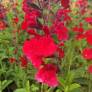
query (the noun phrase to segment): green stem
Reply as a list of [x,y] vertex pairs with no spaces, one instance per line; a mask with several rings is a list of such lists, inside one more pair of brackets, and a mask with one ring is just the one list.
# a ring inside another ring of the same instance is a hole
[[2,82],[0,80],[0,92],[2,92]]
[[44,92],[44,84],[41,84],[41,92]]
[[88,82],[89,80],[88,85],[88,92],[91,92],[91,86],[90,77],[90,73],[88,77],[89,77],[89,79]]
[[68,59],[66,59],[68,62],[68,69],[66,75],[66,80],[64,90],[64,92],[69,92],[69,85],[70,87],[72,80],[71,75],[70,71],[71,73],[71,67],[73,60],[73,48],[70,47],[70,49],[67,53],[67,57],[66,58]]

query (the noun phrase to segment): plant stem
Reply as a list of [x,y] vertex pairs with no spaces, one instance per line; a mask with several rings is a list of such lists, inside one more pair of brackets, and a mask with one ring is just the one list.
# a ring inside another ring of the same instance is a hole
[[37,0],[39,6],[42,10],[42,8],[41,4],[39,0]]
[[69,92],[69,87],[71,84],[72,80],[72,76],[70,72],[71,72],[71,66],[73,61],[74,49],[73,48],[75,47],[71,47],[72,43],[71,43],[69,47],[69,49],[67,53],[66,59],[68,62],[68,67],[67,65],[68,69],[66,73],[66,80],[64,90],[64,92]]
[[91,86],[90,77],[90,73],[88,77],[89,77],[89,79],[88,82],[89,80],[88,85],[88,92],[91,92]]
[[41,0],[37,0],[39,6],[42,11],[42,16],[44,24],[46,24],[45,17],[43,13],[43,9],[44,11],[43,4],[39,1]]
[[41,87],[41,92],[44,92],[44,84],[42,82]]

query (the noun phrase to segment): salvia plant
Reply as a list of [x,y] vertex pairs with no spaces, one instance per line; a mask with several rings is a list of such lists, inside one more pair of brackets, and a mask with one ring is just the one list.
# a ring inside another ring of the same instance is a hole
[[1,0],[0,3],[0,92],[92,92],[92,4],[91,6],[92,1],[90,0],[5,0]]

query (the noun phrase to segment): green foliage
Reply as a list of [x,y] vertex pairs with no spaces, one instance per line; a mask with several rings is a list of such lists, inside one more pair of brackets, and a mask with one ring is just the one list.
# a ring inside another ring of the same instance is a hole
[[7,86],[13,82],[12,80],[2,80],[4,81],[0,81],[0,92],[2,92]]
[[[82,50],[86,47],[89,46],[85,40],[86,39],[80,40],[74,40],[75,34],[74,32],[73,34],[72,28],[79,24],[80,22],[83,23],[83,27],[86,31],[87,30],[89,29],[88,24],[82,19],[84,19],[86,15],[85,16],[81,16],[78,14],[73,15],[75,14],[70,13],[70,15],[73,21],[69,22],[71,23],[66,23],[66,26],[68,26],[69,32],[70,37],[68,41],[64,42],[64,46],[60,48],[63,48],[65,52],[65,57],[61,59],[61,63],[60,61],[58,65],[56,62],[52,62],[56,64],[57,64],[60,70],[59,69],[59,74],[57,75],[58,79],[60,85],[59,86],[55,88],[49,87],[40,83],[37,83],[34,78],[36,70],[33,67],[30,63],[30,61],[26,61],[28,62],[28,66],[26,67],[21,67],[20,55],[21,56],[23,56],[22,47],[25,39],[27,39],[32,38],[24,31],[26,30],[21,30],[21,24],[24,18],[24,14],[22,10],[22,1],[24,0],[18,0],[18,5],[16,8],[18,12],[18,14],[14,14],[14,11],[12,10],[8,12],[6,17],[8,24],[6,29],[2,31],[0,31],[0,92],[3,92],[9,85],[9,88],[11,83],[11,86],[13,82],[15,89],[12,90],[15,92],[91,92],[92,90],[92,75],[89,76],[87,69],[88,65],[92,62],[90,62],[84,59],[81,55]],[[56,5],[58,4],[51,3],[52,8],[53,9],[48,11],[46,8],[43,12],[42,10],[43,15],[47,14],[47,15],[51,14],[55,16],[50,18],[52,18],[52,21],[56,15],[53,14],[56,13],[59,8],[61,8],[60,4]],[[16,24],[13,23],[12,20],[16,15],[19,19],[19,22]],[[56,35],[50,34],[53,35],[53,39],[55,39],[55,43],[59,43],[58,39]],[[14,63],[10,63],[9,59],[13,57],[15,60],[15,62]],[[49,19],[49,21],[46,21],[46,24],[49,26],[53,25],[52,24]],[[38,20],[40,23],[44,24],[44,20],[40,18]],[[46,58],[47,62],[46,60],[47,64],[51,59],[50,58]],[[79,9],[75,8],[74,7],[73,11],[79,11]],[[76,2],[76,0],[72,0],[72,2]],[[36,8],[38,7],[36,6],[35,6]],[[55,61],[55,60],[53,60],[51,61]],[[88,0],[90,1],[92,0]],[[33,3],[32,5],[34,5]],[[90,47],[92,47],[91,45]],[[58,61],[57,59],[56,60],[57,61]]]

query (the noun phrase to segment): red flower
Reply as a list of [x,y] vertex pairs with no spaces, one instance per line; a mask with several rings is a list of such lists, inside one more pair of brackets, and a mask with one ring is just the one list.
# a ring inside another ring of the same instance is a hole
[[31,59],[33,64],[34,66],[37,62],[37,65],[40,65],[42,62],[42,57],[46,57],[51,56],[55,53],[57,49],[57,45],[54,43],[53,39],[49,36],[43,36],[39,37],[35,37],[28,41],[28,40],[24,42],[23,51],[26,56],[30,59]]
[[59,47],[64,46],[64,42],[60,42],[58,45]]
[[48,65],[45,65],[38,70],[38,72],[37,72],[35,77],[38,82],[44,83],[48,85],[49,86],[54,87],[58,86],[58,81],[56,76],[57,68],[55,65],[51,64],[46,64]]
[[42,29],[43,30],[45,34],[49,35],[50,34],[50,30],[48,26],[43,26]]
[[25,54],[29,53],[31,55],[41,56],[46,57],[50,56],[54,54],[57,48],[57,47],[53,40],[50,36],[40,36],[42,37],[37,38],[39,37],[35,37],[28,41],[25,41],[24,45],[23,50]]
[[0,31],[4,30],[6,26],[4,22],[2,21],[0,21]]
[[88,44],[92,45],[92,35],[91,35],[86,38],[86,39],[88,43]]
[[91,75],[92,73],[92,65],[89,65],[88,67],[88,71]]
[[92,17],[89,17],[85,18],[85,21],[88,23],[92,24]]
[[28,57],[31,61],[31,62],[35,68],[40,68],[42,64],[43,65],[44,65],[43,58],[43,57],[32,55],[29,57]]
[[81,33],[85,30],[81,27],[77,27],[77,26],[73,28],[73,31],[79,33]]
[[25,57],[23,56],[20,57],[21,66],[23,67],[27,67],[27,61]]
[[88,36],[92,35],[92,30],[87,30],[85,33],[85,37],[89,37]]
[[24,12],[29,13],[31,9],[30,4],[34,1],[32,0],[23,0],[23,4],[22,8]]
[[2,5],[0,1],[0,18],[3,19],[6,17],[6,11],[7,11],[3,5]]
[[88,5],[88,0],[77,0],[76,4],[78,5],[80,9],[80,13],[83,14],[86,12],[86,9]]
[[25,17],[23,22],[22,23],[22,29],[25,30],[29,29],[30,28],[41,28],[42,27],[41,22],[40,24],[37,20],[38,17],[37,16],[41,16],[37,14],[37,15],[35,13],[31,12],[26,14],[25,13]]
[[61,23],[57,23],[59,24],[55,25],[55,32],[59,40],[64,40],[64,41],[68,39],[69,37],[68,33],[68,29]]
[[56,14],[57,21],[58,20],[59,20],[63,22],[70,20],[71,20],[70,16],[68,15],[70,11],[71,10],[65,9],[59,9]]
[[25,21],[27,22],[28,26],[29,27],[33,27],[37,25],[37,17],[30,14],[26,14],[25,17]]
[[40,11],[36,9],[31,9],[33,10],[29,13],[27,14],[32,15],[29,17],[33,16],[37,18],[40,17],[41,17],[41,12]]
[[65,8],[69,8],[69,6],[70,0],[61,0],[61,5]]
[[84,50],[83,48],[82,55],[83,57],[88,60],[92,60],[92,48],[85,48]]
[[20,18],[17,17],[13,18],[13,21],[16,23],[20,22],[19,21],[19,19]]
[[85,38],[84,34],[77,34],[75,37],[76,40],[81,40]]
[[85,37],[88,43],[88,44],[92,45],[92,30],[87,30],[85,33]]
[[16,59],[14,58],[9,58],[9,61],[12,65],[15,61],[16,63]]
[[58,56],[61,60],[64,56],[64,52],[62,48],[58,48],[57,52],[58,50]]
[[22,30],[26,30],[28,28],[28,24],[27,21],[24,20],[22,23],[21,28]]

